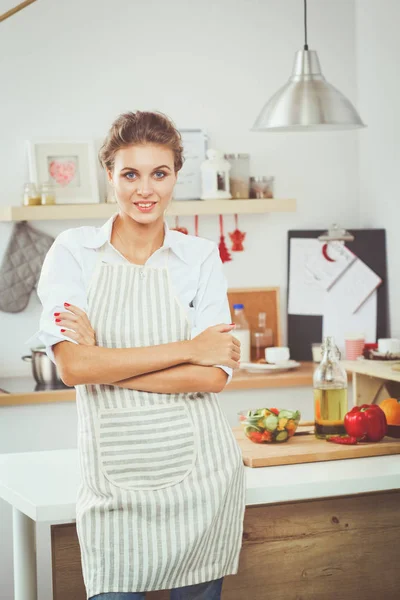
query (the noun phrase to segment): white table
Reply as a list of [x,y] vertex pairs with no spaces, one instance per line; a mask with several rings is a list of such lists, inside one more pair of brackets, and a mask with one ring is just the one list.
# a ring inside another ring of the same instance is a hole
[[[14,577],[15,600],[37,600],[35,522],[75,522],[75,501],[80,479],[77,449],[8,454],[0,455],[0,496],[13,507]],[[389,490],[400,488],[400,461],[398,455],[352,459],[315,463],[259,468],[246,468],[247,495],[246,502],[248,506],[260,504],[278,503]]]

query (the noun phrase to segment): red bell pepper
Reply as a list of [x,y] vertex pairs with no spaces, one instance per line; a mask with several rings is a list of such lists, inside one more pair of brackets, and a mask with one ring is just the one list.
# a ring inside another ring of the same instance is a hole
[[377,405],[372,405],[362,404],[364,405],[354,407],[344,416],[344,426],[348,435],[356,437],[359,440],[371,442],[378,442],[387,434],[387,423],[385,414],[381,408]]

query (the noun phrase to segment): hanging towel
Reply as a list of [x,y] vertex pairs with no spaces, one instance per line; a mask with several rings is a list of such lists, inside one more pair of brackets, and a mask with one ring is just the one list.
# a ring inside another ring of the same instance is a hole
[[22,312],[28,304],[30,295],[38,281],[44,259],[53,242],[54,238],[31,227],[25,220],[15,224],[9,243],[6,249],[0,269],[0,311],[12,313]]

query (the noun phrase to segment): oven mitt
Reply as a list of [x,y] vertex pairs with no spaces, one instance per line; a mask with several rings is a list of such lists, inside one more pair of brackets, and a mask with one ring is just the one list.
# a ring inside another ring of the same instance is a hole
[[15,224],[9,243],[6,249],[0,269],[0,311],[12,313],[18,313],[25,309],[29,301],[30,294],[38,282],[43,262],[48,251],[54,242],[54,238],[31,227],[25,220]]

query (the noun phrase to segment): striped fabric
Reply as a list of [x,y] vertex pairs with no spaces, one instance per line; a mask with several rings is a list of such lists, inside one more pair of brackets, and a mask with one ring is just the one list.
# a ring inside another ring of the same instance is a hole
[[[160,394],[140,392],[109,385],[77,385],[78,434],[81,480],[77,501],[77,529],[81,550],[82,569],[88,598],[101,593],[148,591],[188,586],[237,573],[242,539],[245,498],[244,469],[240,450],[215,394]],[[167,269],[142,268],[128,263],[113,265],[103,262],[100,250],[99,261],[88,292],[88,317],[96,332],[97,345],[117,348],[156,345],[188,339],[191,331],[185,312],[174,296]]]
[[194,430],[186,404],[175,404],[170,406],[162,406],[134,407],[130,409],[104,409],[99,411],[99,428],[98,433],[101,467],[104,475],[116,486],[131,490],[154,490],[179,483],[193,468],[196,457]]

